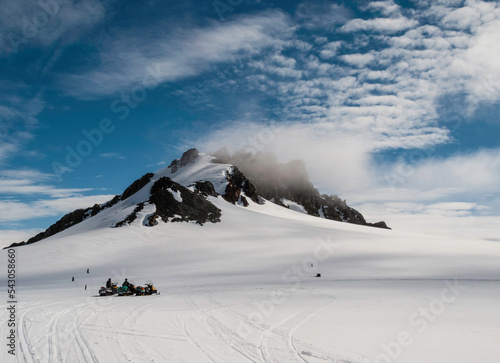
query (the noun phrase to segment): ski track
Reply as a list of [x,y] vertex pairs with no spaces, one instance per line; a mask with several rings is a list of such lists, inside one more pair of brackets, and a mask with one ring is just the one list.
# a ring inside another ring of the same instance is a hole
[[47,356],[48,362],[63,362],[62,351],[59,338],[59,330],[61,318],[73,309],[69,308],[56,314],[51,320],[49,324],[48,349],[48,354]]
[[194,336],[194,333],[190,333],[188,326],[188,321],[189,323],[190,319],[194,314],[190,315],[184,319],[183,329],[185,334],[196,347],[212,362],[215,363],[217,361],[212,358],[212,354],[210,354],[204,346],[203,342],[199,339]]
[[[130,321],[132,326],[131,327],[135,333],[135,330],[137,323],[146,310],[146,308],[158,303],[158,300],[154,300],[145,302],[140,308],[136,310],[136,314],[134,316]],[[134,334],[134,340],[139,348],[135,351],[140,351],[139,356],[142,357],[147,356],[149,357],[149,361],[154,363],[157,362],[153,355],[151,354],[151,350],[146,349],[144,345],[141,340],[142,339],[137,339],[138,334]],[[148,339],[152,337],[151,335],[148,335]],[[131,342],[133,346],[134,342]],[[148,297],[151,298],[151,296]],[[141,297],[144,298],[146,297]]]
[[[186,315],[176,313],[173,318],[178,322],[179,334],[140,330],[139,323],[144,315],[156,304],[165,305],[165,300],[153,297],[118,297],[100,298],[78,303],[69,308],[67,303],[40,304],[27,305],[19,317],[19,350],[18,361],[29,363],[41,362],[41,352],[48,354],[44,362],[75,362],[94,363],[114,361],[119,362],[145,362],[160,363],[164,360],[155,354],[155,345],[163,340],[168,347],[176,347],[177,342],[189,342],[211,362],[236,362],[271,363],[302,362],[309,363],[308,357],[315,361],[338,362],[349,362],[349,360],[308,343],[300,341],[296,336],[297,331],[309,320],[321,311],[333,305],[336,300],[333,296],[317,295],[321,300],[292,314],[273,325],[249,321],[240,308],[253,304],[254,298],[238,303],[226,303],[225,298],[213,297],[222,290],[222,289],[209,291],[198,290],[172,296],[174,300],[178,298],[183,299],[191,313]],[[262,335],[259,342],[252,342],[239,335],[233,327],[243,322]],[[106,345],[116,343],[123,358],[101,356],[110,347]],[[44,338],[46,346],[38,347],[34,339],[41,329],[49,335]],[[39,320],[29,322],[28,316],[51,315],[48,321],[41,324]],[[94,352],[93,345],[100,345],[100,352]],[[60,339],[65,335],[70,338],[66,341]],[[175,311],[187,311],[181,309]]]
[[26,315],[30,312],[34,310],[39,305],[34,305],[36,306],[23,310],[19,316],[18,321],[18,329],[19,347],[19,351],[22,355],[17,358],[22,357],[24,363],[35,363],[34,357],[34,353],[29,342],[29,339],[27,331],[26,322]]
[[259,358],[258,352],[255,349],[251,349],[252,345],[248,343],[243,339],[235,332],[231,329],[226,326],[216,318],[212,315],[208,315],[207,317],[203,319],[204,323],[208,326],[212,334],[217,337],[220,341],[232,349],[241,356],[252,362],[258,362]]
[[307,361],[298,350],[294,340],[294,332],[306,322],[320,311],[334,304],[334,300],[315,308],[311,306],[304,308],[275,324],[266,330],[263,334],[260,342],[259,349],[261,353],[262,360],[265,362],[294,362],[301,361],[307,363]]
[[[117,341],[120,346],[123,353],[128,361],[133,362],[144,362],[147,355],[149,361],[153,363],[157,361],[150,351],[139,338],[166,337],[161,335],[156,335],[145,332],[142,334],[135,329],[138,322],[149,306],[160,303],[162,300],[150,300],[146,300],[147,298],[151,298],[152,296],[143,297],[132,296],[128,297],[123,297],[123,299],[128,299],[131,304],[129,305],[133,311],[125,316],[120,325],[122,327],[115,331],[117,334]],[[137,307],[139,301],[143,304]]]
[[79,311],[77,311],[75,316],[73,320],[73,331],[75,339],[76,344],[84,358],[84,362],[90,362],[97,363],[99,362],[85,336],[82,334],[80,326],[97,313],[93,312],[92,311],[91,315],[87,315],[82,321],[78,321],[78,318],[86,311],[93,306],[97,304],[97,302],[93,302],[85,307]]

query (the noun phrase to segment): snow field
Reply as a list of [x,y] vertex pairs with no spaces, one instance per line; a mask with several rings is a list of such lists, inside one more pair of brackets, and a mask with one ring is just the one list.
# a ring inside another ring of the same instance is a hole
[[[200,226],[193,223],[160,223],[154,227],[144,227],[144,219],[155,210],[148,205],[129,227],[109,228],[147,197],[147,187],[106,211],[50,238],[29,246],[17,248],[17,355],[13,357],[2,347],[0,362],[303,362],[437,362],[500,362],[500,309],[499,244],[491,241],[457,239],[399,232],[346,224],[313,217],[269,203],[257,205],[251,201],[248,208],[229,204],[220,198],[209,198],[222,212],[222,223]],[[101,297],[94,296],[109,277],[121,284],[126,277],[139,286],[151,279],[160,292],[159,296]],[[187,184],[207,178],[222,185],[227,164],[207,167],[206,160],[176,173],[174,180]],[[0,304],[0,330],[3,345],[8,333],[6,298]],[[0,274],[0,296],[6,296],[6,278]],[[5,270],[6,250],[0,253],[0,269]],[[155,174],[155,180],[167,170]]]

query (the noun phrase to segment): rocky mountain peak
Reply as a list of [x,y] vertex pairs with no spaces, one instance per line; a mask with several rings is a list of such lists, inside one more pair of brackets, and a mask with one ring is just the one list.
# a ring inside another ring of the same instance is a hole
[[275,155],[269,152],[258,152],[254,154],[240,150],[231,155],[225,147],[213,153],[215,162],[231,164],[237,167],[255,189],[255,194],[276,204],[281,206],[298,210],[313,216],[321,217],[327,219],[382,228],[389,228],[384,222],[368,223],[360,212],[348,206],[345,201],[336,196],[321,195],[310,181],[305,164],[302,160],[292,160],[286,163],[280,163]]
[[[184,222],[194,222],[201,225],[220,222],[224,217],[221,210],[214,205],[210,199],[221,196],[227,203],[248,207],[251,203],[264,204],[268,201],[309,215],[337,221],[383,228],[388,228],[385,222],[367,223],[361,213],[347,205],[345,201],[334,195],[321,195],[310,181],[304,162],[300,160],[293,160],[286,163],[280,163],[274,154],[261,152],[255,154],[239,151],[232,155],[224,148],[211,155],[201,153],[195,148],[187,150],[179,159],[174,159],[168,167],[155,173],[147,173],[127,187],[122,194],[104,204],[77,210],[67,214],[45,231],[15,246],[33,243],[49,237],[90,219],[100,221],[98,225],[117,228],[140,222],[144,226],[153,227],[159,223]],[[177,173],[181,168],[183,172]]]
[[196,148],[192,148],[183,153],[182,157],[179,159],[174,159],[168,167],[171,169],[171,174],[175,173],[178,169],[186,166],[189,164],[193,163],[198,158],[200,154],[198,150]]

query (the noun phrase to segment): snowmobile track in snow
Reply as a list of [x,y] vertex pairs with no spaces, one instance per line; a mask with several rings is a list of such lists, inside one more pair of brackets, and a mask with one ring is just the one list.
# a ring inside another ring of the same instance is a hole
[[336,301],[335,299],[318,307],[310,306],[302,309],[272,326],[264,332],[261,339],[259,348],[261,353],[262,360],[269,363],[276,362],[287,362],[302,361],[307,363],[307,360],[303,358],[294,341],[294,332],[306,322],[320,311],[334,304]]
[[34,306],[25,310],[19,315],[18,327],[19,347],[20,353],[21,351],[23,361],[27,363],[35,363],[34,358],[34,354],[31,349],[29,342],[29,338],[27,332],[26,319],[26,315],[37,307]]
[[51,320],[49,324],[48,349],[48,358],[47,356],[49,362],[62,362],[63,360],[62,351],[59,338],[59,326],[61,318],[73,309],[69,308],[56,314]]
[[[82,320],[84,321],[79,322],[78,319],[84,312],[97,303],[95,302],[77,312],[73,320],[73,332],[75,336],[75,341],[80,351],[84,358],[84,362],[90,362],[97,363],[99,362],[92,349],[90,345],[82,333],[80,326],[91,317],[95,315],[93,312],[92,315],[88,315]],[[78,357],[79,361],[80,359],[79,355]]]

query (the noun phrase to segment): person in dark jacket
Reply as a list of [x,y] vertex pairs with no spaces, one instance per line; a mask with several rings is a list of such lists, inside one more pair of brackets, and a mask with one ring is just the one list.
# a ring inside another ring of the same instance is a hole
[[106,283],[106,288],[110,288],[111,290],[112,286],[111,278],[109,278]]
[[132,283],[128,282],[127,278],[126,278],[122,285],[122,286],[126,286],[128,291],[129,290],[131,293],[135,293],[135,287]]

